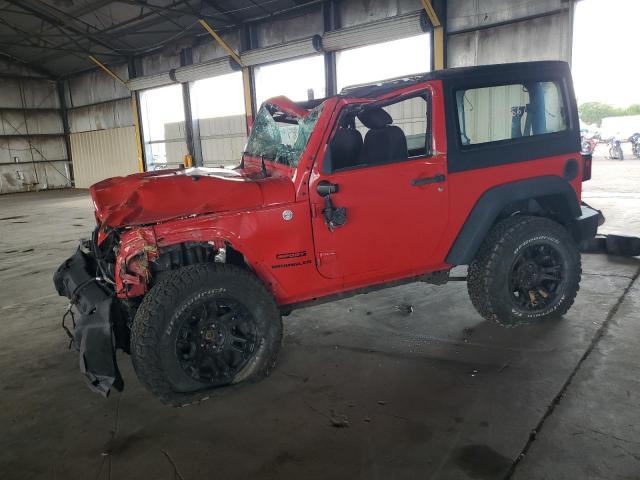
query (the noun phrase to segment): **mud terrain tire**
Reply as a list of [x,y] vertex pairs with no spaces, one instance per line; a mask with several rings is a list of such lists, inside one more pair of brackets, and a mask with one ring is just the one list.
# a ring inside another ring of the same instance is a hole
[[[521,215],[516,215],[500,222],[491,230],[468,269],[467,284],[469,296],[476,310],[486,319],[505,326],[511,326],[563,316],[572,305],[578,292],[581,278],[581,258],[575,242],[563,226],[547,218]],[[561,280],[539,280],[548,276],[557,277]],[[518,288],[522,288],[525,293],[513,291]]]
[[[180,406],[207,398],[212,387],[225,387],[247,381],[257,381],[267,376],[274,366],[282,342],[282,321],[276,303],[261,281],[248,271],[231,265],[216,264],[187,266],[168,273],[156,283],[144,298],[136,314],[131,330],[131,351],[134,368],[140,381],[166,405]],[[236,371],[225,363],[228,354],[239,359]],[[185,367],[185,361],[205,366],[205,371],[193,366]],[[240,333],[241,326],[251,334]],[[201,376],[202,370],[208,373],[206,378]]]

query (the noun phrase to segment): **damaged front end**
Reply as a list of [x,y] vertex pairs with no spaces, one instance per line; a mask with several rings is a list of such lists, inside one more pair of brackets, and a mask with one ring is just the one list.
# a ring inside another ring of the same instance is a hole
[[67,297],[70,301],[68,309],[63,318],[63,327],[71,339],[71,343],[79,353],[80,370],[88,378],[90,389],[107,397],[111,388],[121,391],[125,385],[118,368],[115,353],[117,348],[129,353],[129,330],[128,325],[132,317],[131,306],[116,297],[114,277],[113,251],[103,252],[97,244],[97,234],[91,240],[83,240],[76,252],[59,267],[53,277],[55,287],[59,295]]

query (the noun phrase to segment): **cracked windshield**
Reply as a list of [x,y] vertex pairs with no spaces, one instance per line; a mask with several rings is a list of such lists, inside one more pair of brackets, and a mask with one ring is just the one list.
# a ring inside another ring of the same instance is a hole
[[323,105],[321,104],[302,118],[287,116],[270,105],[263,105],[256,116],[248,142],[245,153],[255,157],[262,157],[267,160],[271,160],[292,167],[296,167],[320,115]]

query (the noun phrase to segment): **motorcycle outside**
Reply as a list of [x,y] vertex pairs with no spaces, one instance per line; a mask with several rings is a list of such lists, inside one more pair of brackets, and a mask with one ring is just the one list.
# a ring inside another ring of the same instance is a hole
[[630,144],[631,143],[632,147],[632,151],[634,158],[639,159],[640,157],[640,133],[634,133],[629,139]]
[[622,150],[621,141],[614,137],[610,137],[607,142],[609,149],[609,159],[624,160],[624,154]]
[[582,136],[581,141],[581,152],[589,154],[593,154],[595,149],[597,145],[600,141],[600,137],[597,133],[590,137]]

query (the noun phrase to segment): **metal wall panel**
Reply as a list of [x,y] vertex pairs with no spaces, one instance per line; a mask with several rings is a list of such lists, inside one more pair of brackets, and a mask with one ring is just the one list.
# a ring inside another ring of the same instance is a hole
[[63,128],[62,121],[59,112],[54,111],[19,111],[9,110],[3,111],[0,106],[0,134],[8,135],[43,134],[63,134]]
[[87,188],[98,181],[115,176],[122,176],[137,172],[138,166],[134,127],[125,127],[113,129],[70,134],[70,138],[73,155],[73,162],[75,178],[75,187],[80,188]]
[[[203,162],[205,166],[238,165],[247,139],[245,115],[230,116],[213,118],[204,118],[199,121]],[[184,121],[165,124],[165,135],[166,161],[169,166],[175,166],[183,163],[184,156],[188,153],[185,141]]]
[[537,15],[554,12],[566,7],[568,2],[564,0],[531,0],[527,1],[499,0],[448,0],[447,5],[447,30],[450,35],[458,31],[482,28],[507,22],[511,22]]
[[[0,78],[0,106],[6,108],[59,108],[59,103],[57,91],[57,86],[54,81],[35,79]],[[0,73],[4,73],[1,69]]]
[[[228,56],[228,53],[212,38],[209,36],[205,38],[205,42],[198,45],[193,48],[193,60],[194,64],[197,64],[219,59]],[[223,32],[222,33],[218,32],[226,43],[237,52],[240,50],[240,33],[237,29],[233,31]]]
[[[100,69],[69,78],[69,82],[65,82],[65,89],[67,97],[67,107],[71,108],[78,107],[111,100],[120,99],[129,96],[130,93],[126,86],[112,78]],[[126,63],[125,65],[113,65],[109,67],[123,80],[128,80],[128,71]]]
[[131,103],[131,99],[125,98],[125,99],[77,108],[68,111],[69,127],[71,133],[77,133],[87,131],[110,129],[131,126],[134,124]]
[[541,17],[463,33],[448,35],[447,40],[447,67],[456,67],[540,60],[558,60],[571,61],[572,27],[571,13],[568,9],[561,12]]
[[311,36],[315,34],[321,35],[323,32],[323,19],[319,7],[318,9],[295,17],[276,19],[269,22],[259,23],[257,26],[257,36],[259,48],[286,43]]
[[55,188],[62,188],[71,186],[68,179],[69,175],[68,161],[64,160],[63,161],[47,162],[37,162],[6,164],[0,164],[0,194],[34,191]]
[[[338,5],[341,28],[350,27],[396,16],[411,12],[419,12],[422,8],[422,3],[418,0],[353,0],[340,2],[339,1]],[[467,2],[470,0],[462,0]]]
[[201,139],[203,160],[204,166],[227,166],[238,165],[247,140],[247,136],[245,118],[243,115],[214,118],[207,118],[199,120]]
[[4,138],[0,139],[0,163],[10,163],[23,162],[46,160],[50,161],[59,160],[63,160],[67,158],[65,141],[63,136],[58,137],[35,137],[30,139],[26,137]]

